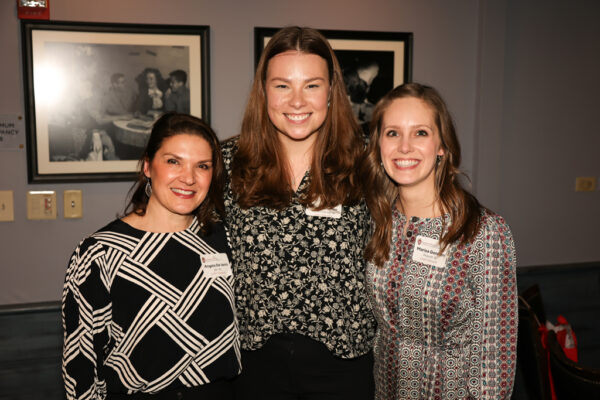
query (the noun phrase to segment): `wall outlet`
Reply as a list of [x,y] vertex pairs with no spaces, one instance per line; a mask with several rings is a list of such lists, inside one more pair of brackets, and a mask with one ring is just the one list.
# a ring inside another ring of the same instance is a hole
[[56,219],[57,215],[56,192],[54,191],[29,191],[27,194],[27,218],[31,220],[47,220]]

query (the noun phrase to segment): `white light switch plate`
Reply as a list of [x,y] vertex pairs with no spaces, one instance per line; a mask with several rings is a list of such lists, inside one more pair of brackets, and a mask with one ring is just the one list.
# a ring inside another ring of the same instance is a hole
[[2,190],[0,193],[0,221],[6,222],[10,221],[14,221],[14,209],[13,190]]
[[56,192],[54,191],[29,191],[27,194],[27,218],[31,220],[47,220],[56,219],[57,215]]
[[63,203],[64,210],[63,214],[66,219],[82,218],[83,214],[82,195],[82,190],[65,190],[63,195],[64,205]]

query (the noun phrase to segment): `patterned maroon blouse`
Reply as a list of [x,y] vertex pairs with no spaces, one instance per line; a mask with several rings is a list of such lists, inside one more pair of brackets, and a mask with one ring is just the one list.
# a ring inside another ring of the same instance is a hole
[[[375,363],[376,399],[508,399],[511,395],[516,365],[517,319],[517,300],[515,247],[510,229],[502,217],[483,210],[481,228],[473,242],[465,246],[455,244],[448,247],[444,254],[446,259],[436,257],[436,251],[427,252],[427,244],[436,243],[442,232],[442,217],[426,219],[413,218],[409,220],[396,210],[393,216],[393,239],[390,258],[382,268],[369,263],[367,280],[378,325],[375,347]],[[424,258],[430,257],[428,262],[423,262]],[[402,233],[407,223],[406,234]]]

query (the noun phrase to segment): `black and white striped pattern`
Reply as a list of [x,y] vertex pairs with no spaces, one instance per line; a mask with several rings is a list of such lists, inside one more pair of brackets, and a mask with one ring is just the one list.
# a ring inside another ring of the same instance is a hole
[[190,387],[206,384],[217,379],[234,377],[240,371],[239,338],[234,313],[233,277],[229,275],[214,278],[206,276],[200,262],[200,254],[229,253],[223,228],[218,224],[210,235],[202,238],[197,220],[185,231],[173,233],[157,233],[138,231],[118,219],[81,242],[73,254],[68,267],[63,294],[63,320],[64,330],[63,374],[68,399],[103,399],[107,392],[133,393],[138,392],[155,393],[162,390],[185,386]]

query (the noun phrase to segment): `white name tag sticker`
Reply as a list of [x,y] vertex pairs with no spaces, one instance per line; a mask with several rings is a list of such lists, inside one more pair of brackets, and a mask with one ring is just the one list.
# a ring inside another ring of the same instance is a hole
[[342,206],[341,204],[334,207],[335,208],[325,209],[319,210],[317,211],[311,208],[309,208],[305,209],[305,211],[306,215],[319,217],[334,218],[341,218],[342,214]]
[[224,253],[218,253],[216,254],[202,254],[200,257],[201,262],[205,275],[209,278],[215,278],[228,276],[232,275],[232,271],[230,263],[226,254]]
[[412,257],[414,261],[438,267],[445,267],[447,255],[444,252],[442,255],[438,255],[440,249],[440,245],[438,240],[418,235],[416,238]]

